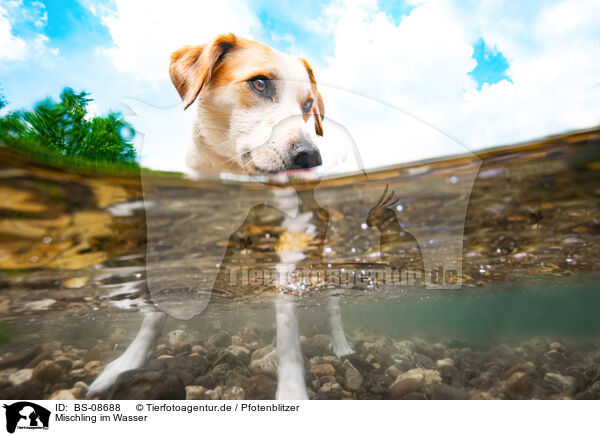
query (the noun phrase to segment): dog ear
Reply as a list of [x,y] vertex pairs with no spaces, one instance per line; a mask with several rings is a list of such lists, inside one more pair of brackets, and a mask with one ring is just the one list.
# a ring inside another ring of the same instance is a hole
[[222,61],[224,57],[236,44],[236,36],[232,34],[220,35],[209,44],[198,46],[186,46],[172,53],[170,61],[169,73],[171,80],[178,92],[184,103],[184,108],[187,109],[196,99],[205,84],[209,82],[213,72]]
[[316,101],[313,109],[313,113],[315,120],[315,131],[318,136],[323,136],[323,126],[322,122],[324,118],[324,110],[325,112],[323,100],[320,92],[316,91]]
[[313,105],[312,111],[315,121],[315,131],[318,136],[323,136],[323,127],[322,122],[324,118],[324,105],[322,97],[320,93],[317,89],[316,79],[315,79],[313,70],[306,60],[302,58],[298,58],[303,64],[307,72],[310,81],[312,85],[313,91],[315,95],[315,101]]

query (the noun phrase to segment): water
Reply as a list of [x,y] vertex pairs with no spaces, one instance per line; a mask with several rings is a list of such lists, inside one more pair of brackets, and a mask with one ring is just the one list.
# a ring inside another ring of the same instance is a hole
[[[113,398],[185,398],[185,386],[201,386],[205,398],[238,398],[241,386],[244,398],[273,398],[275,376],[253,371],[250,353],[275,343],[274,297],[281,291],[296,296],[308,394],[314,398],[597,398],[600,393],[600,322],[598,316],[600,265],[600,130],[591,130],[515,147],[449,159],[326,180],[314,185],[294,184],[303,212],[313,212],[314,238],[287,231],[271,199],[283,188],[274,183],[196,182],[156,175],[101,175],[53,168],[0,149],[0,309],[1,325],[0,398],[81,397],[101,369],[125,349],[137,332],[143,316],[139,309],[150,302],[171,314],[151,363],[106,395]],[[333,290],[339,295],[345,333],[355,353],[347,359],[337,359],[329,349],[328,296]],[[271,280],[283,246],[301,250],[305,254],[296,267],[299,274],[282,283]],[[154,393],[146,388],[165,356],[177,356],[169,371],[177,375]],[[406,377],[418,380],[412,387],[393,385]],[[194,356],[200,356],[202,365],[188,367]],[[226,339],[215,342],[215,333],[224,331]],[[353,381],[351,366],[361,375]],[[246,350],[228,348],[232,342]],[[37,367],[33,375],[22,369]]]

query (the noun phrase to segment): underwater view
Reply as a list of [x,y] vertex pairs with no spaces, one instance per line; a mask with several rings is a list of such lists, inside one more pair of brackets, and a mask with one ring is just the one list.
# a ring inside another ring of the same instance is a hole
[[[600,399],[600,171],[600,129],[589,129],[516,146],[368,172],[332,177],[312,183],[232,180],[195,181],[170,173],[68,168],[42,163],[15,149],[0,146],[0,399],[165,399],[275,399],[277,387],[277,324],[274,304],[283,296],[294,299],[306,389],[310,399]],[[120,373],[110,389],[88,392],[89,385],[132,343],[150,307],[169,315],[145,366]],[[310,234],[290,230],[281,200],[296,194],[301,212],[310,215],[315,227]],[[280,252],[299,253],[293,271],[282,272]]]

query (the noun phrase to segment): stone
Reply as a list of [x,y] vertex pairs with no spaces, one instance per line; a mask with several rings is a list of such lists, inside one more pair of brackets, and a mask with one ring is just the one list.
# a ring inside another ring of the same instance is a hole
[[207,352],[206,348],[201,345],[193,345],[191,349],[192,354],[193,353],[201,354],[206,354]]
[[527,342],[525,346],[528,352],[535,356],[536,355],[542,354],[548,351],[548,343],[546,339],[541,337],[536,337]]
[[87,393],[88,385],[82,381],[77,381],[79,382],[76,382],[71,390],[76,397],[77,398],[81,398],[86,391]]
[[233,386],[229,388],[228,388],[223,392],[222,399],[225,400],[244,400],[245,398],[245,394],[244,389],[239,386]]
[[397,342],[393,345],[397,352],[395,354],[402,356],[407,359],[410,359],[416,352],[416,346],[413,342],[406,340]]
[[53,305],[56,303],[56,300],[51,298],[44,298],[44,299],[32,301],[27,303],[23,304],[24,307],[30,310],[37,311],[43,311],[47,310]]
[[534,362],[528,361],[527,362],[515,364],[505,371],[503,375],[503,379],[507,379],[515,373],[518,372],[522,372],[529,375],[533,374],[536,369]]
[[324,364],[319,364],[314,366],[309,369],[309,371],[319,377],[324,376],[330,376],[328,375],[334,376],[335,374],[335,369],[332,364],[326,363],[322,363]]
[[304,354],[309,358],[316,356],[329,355],[331,354],[329,348],[331,341],[331,336],[322,334],[318,334],[304,339],[301,344],[301,348]]
[[544,381],[544,385],[552,391],[558,393],[564,393],[568,394],[572,393],[574,386],[574,381],[572,377],[566,377],[560,374],[556,373],[545,373],[543,381]]
[[102,363],[99,361],[90,361],[83,368],[86,374],[91,375],[96,375],[100,373],[102,371],[103,367]]
[[383,373],[374,371],[368,374],[365,384],[367,390],[375,394],[385,394],[389,393],[389,387],[393,379]]
[[353,391],[358,391],[361,387],[363,382],[363,378],[359,371],[347,360],[343,360],[342,367],[344,371],[344,385],[348,390]]
[[242,338],[246,343],[250,343],[255,342],[258,338],[258,333],[256,329],[247,327],[243,327],[240,333]]
[[410,370],[403,373],[398,376],[395,382],[399,381],[406,378],[412,378],[420,382],[425,386],[428,386],[441,383],[442,381],[439,371],[427,369],[416,368]]
[[335,383],[327,382],[322,385],[319,391],[319,393],[324,394],[326,394],[328,398],[331,398],[339,395],[342,394],[342,389],[339,383]]
[[170,371],[178,374],[185,385],[190,385],[194,383],[194,379],[199,376],[205,374],[208,369],[208,362],[204,356],[177,356],[166,359],[159,358],[151,360],[146,364],[146,369],[153,371]]
[[33,370],[32,374],[32,378],[40,381],[46,384],[53,384],[60,380],[64,373],[63,367],[55,363],[51,360],[44,360],[37,365]]
[[125,372],[120,375],[115,383],[115,387],[108,399],[115,400],[182,400],[186,398],[186,393],[185,386],[179,374],[175,371],[170,370],[160,371],[155,371],[140,369]]
[[395,365],[391,365],[385,370],[385,374],[395,380],[400,374],[401,372]]
[[420,391],[423,387],[423,383],[415,378],[405,378],[393,383],[390,389],[390,395],[392,399],[400,399],[407,395],[411,393]]
[[191,349],[192,347],[191,343],[187,342],[178,342],[173,345],[173,354],[176,355],[187,354],[191,353]]
[[77,398],[73,393],[71,390],[66,389],[62,389],[55,392],[47,399],[52,400],[76,400]]
[[246,399],[251,400],[271,400],[275,398],[277,385],[274,381],[265,375],[259,374],[249,378],[244,381],[242,386],[245,392]]
[[216,387],[217,383],[216,377],[211,373],[208,373],[198,377],[194,380],[194,385],[198,385],[203,387],[207,389],[213,389]]
[[68,355],[62,354],[57,357],[54,361],[57,365],[61,366],[65,371],[69,371],[72,367],[72,363],[73,361],[72,357]]
[[504,390],[506,397],[510,399],[517,399],[526,397],[530,393],[532,388],[532,384],[529,376],[524,372],[514,372],[508,379],[505,383]]
[[434,360],[427,355],[419,353],[414,354],[414,361],[417,367],[429,369],[433,369],[436,368],[436,364]]
[[257,360],[260,359],[270,353],[274,351],[274,349],[275,349],[273,345],[267,345],[267,346],[257,349],[253,351],[251,357],[251,361]]
[[439,368],[443,367],[448,366],[454,367],[455,365],[453,359],[449,358],[444,358],[436,361],[436,366]]
[[250,359],[251,355],[249,350],[245,347],[231,344],[227,349],[227,351],[234,355],[236,357],[246,365],[250,364]]
[[566,348],[565,347],[562,343],[558,342],[553,342],[549,344],[549,348],[551,351],[555,351],[560,353],[564,353],[566,352]]
[[42,347],[38,345],[27,348],[20,352],[4,358],[0,362],[0,370],[13,367],[20,368],[18,367],[23,367],[43,351]]
[[180,342],[183,342],[186,337],[186,334],[184,330],[177,329],[179,330],[174,330],[168,333],[166,337],[167,337],[167,342],[170,347],[171,345],[171,347]]
[[431,385],[429,392],[431,399],[436,400],[465,400],[469,398],[468,394],[464,389],[456,387],[441,383]]
[[209,399],[214,400],[219,400],[221,399],[223,394],[223,390],[222,386],[218,386],[214,388],[214,389],[206,391],[206,395]]
[[277,357],[274,350],[259,359],[252,360],[250,364],[250,370],[255,374],[264,374],[269,376],[276,377],[277,373]]
[[12,385],[17,386],[21,385],[28,381],[32,378],[33,369],[26,368],[17,371],[8,376],[8,380]]
[[425,394],[417,392],[413,392],[406,395],[401,399],[404,400],[427,400],[427,398],[425,395]]
[[204,400],[205,398],[205,394],[207,389],[203,386],[191,385],[185,387],[186,396],[185,400]]
[[231,336],[227,332],[223,331],[219,331],[208,338],[208,343],[214,347],[221,348],[228,347],[231,343]]
[[28,368],[35,368],[41,361],[46,360],[52,360],[53,353],[47,350],[44,350],[26,364],[27,369]]

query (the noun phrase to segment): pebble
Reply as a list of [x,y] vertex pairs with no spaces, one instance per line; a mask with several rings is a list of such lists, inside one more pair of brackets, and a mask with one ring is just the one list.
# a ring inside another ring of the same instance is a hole
[[530,378],[527,373],[523,372],[514,372],[508,379],[505,383],[504,392],[508,399],[515,399],[522,398],[529,394],[532,388],[532,384]]
[[403,373],[398,376],[395,382],[408,378],[414,379],[420,382],[425,386],[428,386],[441,383],[442,382],[441,377],[439,372],[435,370],[424,369],[420,368],[416,368],[410,370]]
[[85,374],[92,375],[96,375],[100,373],[104,367],[102,363],[99,361],[91,361],[86,364],[85,365],[83,369],[85,372]]
[[223,390],[222,386],[218,386],[211,390],[207,390],[205,394],[211,400],[219,400],[221,399],[223,394]]
[[227,332],[223,331],[219,331],[208,338],[208,343],[214,347],[219,348],[223,348],[231,345],[231,336]]
[[441,383],[439,383],[431,386],[429,390],[430,392],[429,394],[431,399],[436,400],[465,400],[469,398],[468,394],[464,389],[456,387]]
[[245,393],[244,389],[238,386],[235,386],[228,388],[223,392],[222,399],[225,400],[244,400],[245,398]]
[[77,398],[72,391],[72,390],[67,389],[63,389],[55,392],[47,399],[52,400],[77,400]]
[[309,371],[319,377],[324,376],[334,376],[335,374],[335,369],[332,364],[326,363],[322,363],[324,364],[319,364],[314,366],[309,369]]
[[276,377],[277,373],[277,357],[274,350],[269,353],[258,359],[250,361],[250,369],[253,373],[258,374],[263,374],[271,376]]
[[439,369],[440,368],[448,366],[453,367],[455,366],[454,361],[450,358],[444,358],[436,361],[436,365]]
[[194,385],[190,385],[185,387],[186,396],[186,400],[204,400],[207,389],[203,386]]
[[345,374],[344,382],[344,386],[351,391],[358,391],[361,387],[363,382],[363,378],[359,371],[346,359],[342,364]]
[[167,342],[171,347],[178,343],[183,341],[186,336],[186,334],[184,330],[173,330],[167,334]]
[[18,386],[28,381],[32,378],[33,369],[26,368],[17,371],[12,374],[8,376],[8,380],[13,386]]
[[247,366],[250,362],[251,355],[249,350],[245,347],[238,345],[229,345],[231,346],[227,347],[227,351],[228,351],[239,359]]
[[390,395],[392,399],[400,399],[407,395],[411,393],[420,391],[423,387],[423,382],[418,380],[414,378],[406,378],[394,382],[390,388]]
[[51,360],[44,360],[37,365],[33,370],[32,375],[32,379],[38,380],[46,384],[50,385],[56,383],[62,376],[64,372],[63,367],[55,363]]
[[385,374],[394,379],[396,379],[401,373],[401,371],[395,365],[391,365],[385,370]]
[[567,377],[557,373],[545,373],[543,380],[545,386],[551,390],[557,393],[572,393],[574,385],[574,381],[573,377]]

